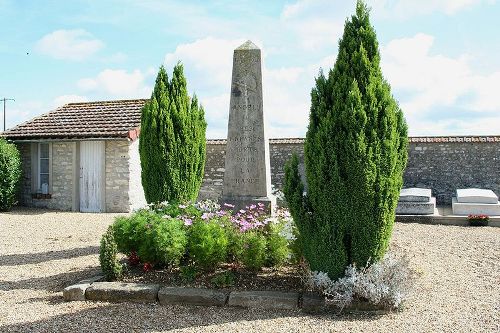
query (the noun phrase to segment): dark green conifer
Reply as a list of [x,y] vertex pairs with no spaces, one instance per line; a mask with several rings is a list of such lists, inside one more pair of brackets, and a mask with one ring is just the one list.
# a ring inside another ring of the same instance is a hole
[[395,218],[395,211],[402,183],[402,177],[407,159],[407,126],[401,110],[391,94],[389,85],[383,77],[380,67],[379,47],[374,29],[369,21],[369,10],[363,1],[357,1],[356,14],[346,21],[343,36],[339,43],[338,59],[326,78],[321,71],[311,94],[310,120],[305,143],[305,160],[307,183],[307,195],[303,195],[304,186],[301,182],[298,170],[298,160],[296,155],[286,167],[285,195],[301,234],[304,254],[312,270],[327,272],[331,279],[341,278],[346,267],[352,263],[363,267],[369,260],[376,261],[383,256],[389,243]]
[[205,134],[207,125],[205,121],[203,107],[199,105],[196,96],[189,97],[187,89],[187,83],[183,73],[183,67],[180,63],[174,67],[172,80],[170,82],[163,66],[160,67],[151,99],[146,103],[142,111],[141,124],[141,133],[139,145],[142,171],[142,183],[147,203],[164,201],[177,202],[187,201],[196,199],[203,179],[206,151],[206,143]]

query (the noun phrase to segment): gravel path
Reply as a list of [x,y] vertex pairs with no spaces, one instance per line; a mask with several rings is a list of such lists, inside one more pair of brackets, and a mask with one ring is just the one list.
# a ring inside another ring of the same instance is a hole
[[360,332],[500,332],[500,228],[483,227],[479,228],[409,224],[396,224],[392,243],[408,250],[412,264],[421,273],[416,292],[403,312],[377,316],[363,315],[337,316],[333,315],[311,316],[295,311],[265,311],[239,309],[80,302],[63,303],[61,290],[66,286],[98,273],[98,254],[99,239],[116,214],[90,214],[51,212],[40,210],[19,209],[9,213],[0,213],[0,332],[163,332],[171,330],[179,332],[295,332],[299,331]]

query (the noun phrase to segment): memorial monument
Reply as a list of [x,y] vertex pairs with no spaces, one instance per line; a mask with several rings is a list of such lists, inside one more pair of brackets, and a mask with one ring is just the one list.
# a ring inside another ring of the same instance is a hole
[[223,188],[221,202],[235,205],[234,210],[245,209],[246,206],[263,204],[270,213],[275,203],[275,199],[271,193],[271,181],[268,139],[266,135],[263,104],[261,58],[261,51],[252,41],[247,41],[236,49],[234,51],[227,140],[225,162],[225,168]]

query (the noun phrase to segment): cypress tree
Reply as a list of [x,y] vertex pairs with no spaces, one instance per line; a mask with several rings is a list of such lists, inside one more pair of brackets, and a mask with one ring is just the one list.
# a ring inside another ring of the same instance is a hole
[[174,68],[172,78],[170,82],[164,67],[160,67],[153,92],[151,98],[142,109],[141,122],[141,133],[139,147],[142,171],[141,175],[146,201],[150,203],[165,201],[174,202],[190,201],[196,199],[203,179],[206,151],[206,144],[205,133],[207,125],[204,118],[204,109],[198,102],[197,96],[190,98],[187,89],[187,83],[183,71],[183,66],[179,63]]
[[401,110],[391,94],[389,85],[383,77],[380,67],[380,57],[376,34],[369,21],[369,10],[364,2],[358,0],[355,15],[346,21],[343,36],[340,41],[338,55],[334,68],[330,70],[326,78],[321,70],[311,94],[310,116],[304,151],[308,192],[303,194],[304,188],[298,172],[298,159],[295,155],[287,165],[284,192],[294,218],[301,234],[304,254],[312,270],[326,272],[332,280],[341,277],[349,264],[364,265],[371,261],[377,261],[383,256],[388,246],[395,218],[395,211],[402,183],[402,176],[407,160],[407,126]]

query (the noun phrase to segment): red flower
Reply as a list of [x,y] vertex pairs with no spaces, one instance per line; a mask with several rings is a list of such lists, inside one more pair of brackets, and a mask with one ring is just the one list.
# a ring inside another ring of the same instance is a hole
[[140,259],[136,252],[134,251],[132,251],[129,256],[128,258],[128,262],[130,266],[136,266],[140,263]]
[[153,268],[152,264],[148,262],[144,263],[143,267],[143,271],[146,272],[148,272],[152,270]]

